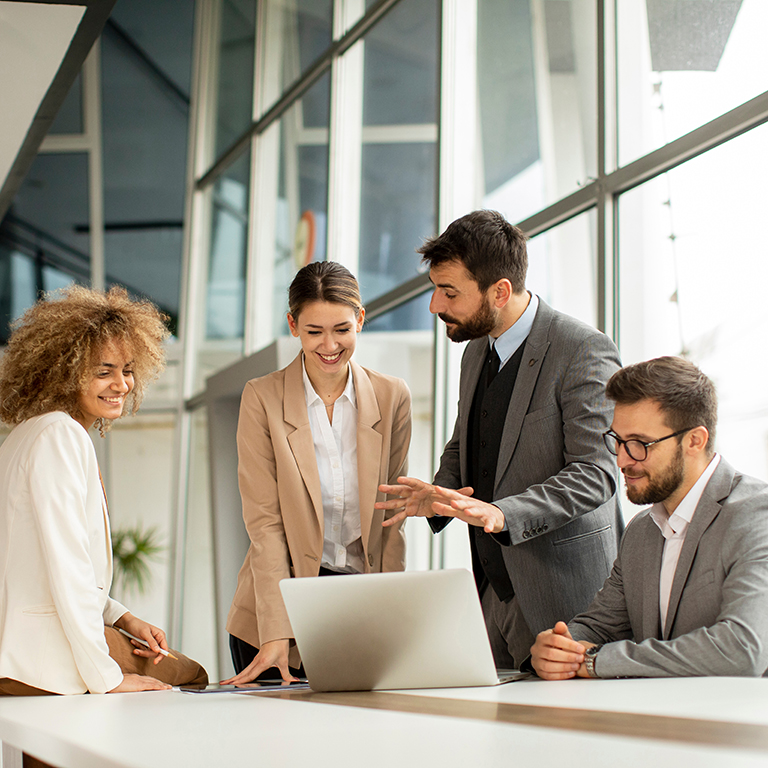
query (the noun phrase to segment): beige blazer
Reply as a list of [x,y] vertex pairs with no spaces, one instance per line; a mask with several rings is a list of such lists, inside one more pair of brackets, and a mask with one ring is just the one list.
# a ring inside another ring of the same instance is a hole
[[[244,520],[251,544],[238,577],[238,584],[227,622],[228,632],[259,649],[264,642],[294,637],[278,586],[281,578],[318,576],[321,562],[324,532],[320,482],[305,397],[300,354],[287,368],[246,383],[241,403],[237,436],[239,464],[238,470]],[[410,393],[403,380],[365,369],[351,361],[358,411],[357,448],[362,542],[367,572],[402,571],[405,565],[405,541],[402,526],[383,528],[384,511],[374,510],[374,502],[382,498],[377,485],[391,482],[407,471],[407,454],[411,435]],[[298,667],[299,659],[295,646],[291,650],[290,665]]]
[[14,428],[0,449],[0,678],[8,677],[41,689],[64,694],[107,692],[121,683],[123,675],[118,664],[111,659],[104,635],[104,625],[112,625],[127,609],[108,596],[113,572],[109,526],[94,446],[82,426],[65,413],[55,412],[31,418]]

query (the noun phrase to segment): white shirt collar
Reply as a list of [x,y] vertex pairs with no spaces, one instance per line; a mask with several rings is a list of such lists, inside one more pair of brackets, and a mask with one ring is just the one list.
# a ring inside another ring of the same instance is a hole
[[530,299],[527,307],[519,319],[508,329],[496,339],[489,336],[489,344],[494,345],[499,358],[501,367],[508,361],[526,339],[530,333],[539,304],[538,296],[529,292]]
[[[305,396],[307,407],[313,406],[316,401],[323,402],[315,390],[307,374],[304,357],[302,353],[302,368]],[[356,397],[354,383],[351,366],[348,367],[348,374],[345,388],[339,398],[345,398],[356,408]]]

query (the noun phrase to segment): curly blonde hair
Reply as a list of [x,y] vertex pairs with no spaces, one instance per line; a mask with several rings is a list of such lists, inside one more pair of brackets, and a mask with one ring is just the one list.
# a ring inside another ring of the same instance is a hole
[[[105,292],[74,285],[62,290],[49,293],[29,309],[12,326],[13,331],[0,364],[0,420],[12,426],[34,416],[54,411],[64,411],[74,418],[80,417],[79,396],[90,381],[104,346],[112,342],[124,348],[133,359],[134,387],[126,399],[125,410],[133,414],[138,410],[149,382],[158,377],[165,367],[164,341],[170,335],[165,325],[167,318],[150,301],[131,301],[125,288],[115,287]],[[96,425],[103,436],[112,424],[108,419],[97,419]]]

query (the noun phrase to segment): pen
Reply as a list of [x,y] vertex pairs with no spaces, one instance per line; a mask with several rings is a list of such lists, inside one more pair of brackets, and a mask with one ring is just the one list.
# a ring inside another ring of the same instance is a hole
[[[121,628],[118,628],[118,631],[130,639],[134,640],[148,647],[149,649],[149,644],[144,640],[133,635]],[[175,660],[179,660],[176,656],[169,652],[159,647],[158,652],[163,655],[171,658]]]

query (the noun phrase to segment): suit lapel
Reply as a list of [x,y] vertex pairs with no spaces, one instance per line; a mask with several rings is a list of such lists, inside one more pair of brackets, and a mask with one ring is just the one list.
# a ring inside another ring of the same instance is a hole
[[646,516],[644,523],[649,531],[643,536],[642,555],[639,564],[643,586],[642,597],[642,636],[638,641],[650,638],[658,639],[661,630],[660,623],[660,575],[664,542],[663,536],[657,526],[650,517]]
[[524,348],[522,359],[506,416],[497,465],[496,474],[497,481],[502,477],[513,456],[520,434],[523,421],[527,412],[544,359],[550,344],[548,339],[550,326],[555,313],[540,299],[535,319]]
[[702,536],[720,512],[722,500],[728,496],[732,485],[733,471],[721,458],[718,466],[703,492],[687,530],[674,576],[671,590],[666,622],[662,639],[669,639],[676,615],[682,593],[686,583]]
[[312,502],[321,532],[324,530],[324,520],[321,489],[312,433],[309,421],[304,388],[301,354],[285,369],[283,406],[285,423],[294,427],[294,431],[286,430],[288,442]]
[[382,436],[374,427],[381,421],[381,414],[371,381],[363,369],[355,363],[350,362],[353,377],[358,414],[357,441],[358,487],[360,509],[361,535],[365,553],[368,554],[368,546],[379,482],[387,479],[380,479],[381,455],[383,441]]

